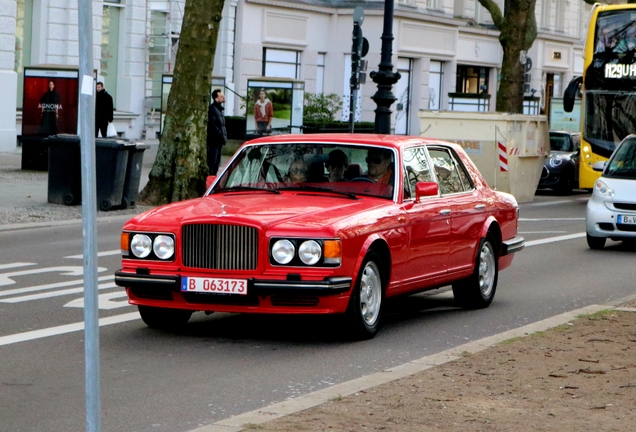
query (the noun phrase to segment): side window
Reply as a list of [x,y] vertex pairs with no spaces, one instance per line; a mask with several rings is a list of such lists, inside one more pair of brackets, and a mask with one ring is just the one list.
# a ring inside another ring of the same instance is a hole
[[406,199],[415,197],[415,186],[417,182],[432,180],[428,161],[426,154],[426,151],[424,147],[413,147],[405,150],[403,156],[403,162],[404,170],[403,174],[404,194],[404,198]]
[[439,185],[441,195],[459,193],[471,190],[473,186],[467,174],[465,169],[461,163],[448,148],[429,148],[429,153],[431,157],[436,177]]
[[573,149],[571,150],[575,152],[579,150],[580,146],[580,135],[576,134],[571,136],[573,144]]

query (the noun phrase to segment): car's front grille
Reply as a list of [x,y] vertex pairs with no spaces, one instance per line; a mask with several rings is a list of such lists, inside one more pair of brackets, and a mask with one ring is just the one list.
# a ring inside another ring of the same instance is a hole
[[622,210],[627,210],[636,211],[636,204],[630,203],[614,203],[614,207],[617,209]]
[[252,270],[257,267],[258,247],[258,232],[256,228],[243,226],[218,224],[193,224],[182,227],[182,257],[183,265],[187,267],[218,270]]

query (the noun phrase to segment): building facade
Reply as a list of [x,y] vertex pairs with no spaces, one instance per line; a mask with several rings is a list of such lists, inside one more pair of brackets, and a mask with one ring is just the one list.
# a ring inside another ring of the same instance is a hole
[[[215,87],[226,86],[226,115],[245,115],[248,80],[263,77],[292,79],[304,83],[305,93],[334,93],[342,97],[343,107],[336,117],[347,121],[349,115],[349,87],[351,39],[354,7],[362,6],[364,10],[363,32],[369,43],[367,75],[380,63],[384,0],[226,0],[214,63]],[[392,65],[402,76],[393,91],[398,100],[393,107],[393,133],[419,135],[418,110],[494,111],[502,54],[497,31],[488,12],[475,0],[395,0]],[[174,67],[185,4],[185,0],[93,0],[93,62],[97,79],[103,82],[115,101],[115,124],[119,135],[129,138],[156,138],[161,126],[162,84]],[[79,64],[77,0],[0,0],[0,151],[13,151],[21,134],[24,68],[45,65],[49,67],[73,67]],[[581,1],[537,0],[538,37],[526,57],[526,93],[529,113],[549,112],[550,97],[560,97],[571,77],[582,73],[584,40],[590,7]],[[371,98],[378,87],[368,78],[358,93],[354,116],[360,120],[373,122],[375,105]]]

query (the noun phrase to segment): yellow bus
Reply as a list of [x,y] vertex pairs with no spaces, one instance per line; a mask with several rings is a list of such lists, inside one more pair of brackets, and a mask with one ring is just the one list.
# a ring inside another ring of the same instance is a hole
[[592,10],[585,46],[583,77],[575,77],[569,85],[564,94],[564,109],[570,113],[574,104],[574,100],[580,89],[582,97],[581,130],[581,151],[579,175],[579,188],[592,189],[600,173],[591,169],[595,162],[607,160],[617,145],[625,137],[636,132],[636,4],[604,5],[596,4]]

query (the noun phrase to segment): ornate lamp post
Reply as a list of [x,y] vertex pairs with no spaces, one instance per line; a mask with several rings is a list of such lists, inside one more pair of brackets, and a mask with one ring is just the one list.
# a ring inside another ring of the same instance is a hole
[[399,72],[393,72],[393,66],[391,62],[393,36],[392,32],[394,4],[394,0],[385,0],[384,22],[383,27],[381,53],[381,61],[378,66],[379,70],[371,72],[370,76],[374,82],[378,84],[378,90],[372,98],[377,105],[374,130],[376,133],[385,134],[390,134],[391,114],[390,106],[397,100],[392,91],[392,87],[400,78]]

